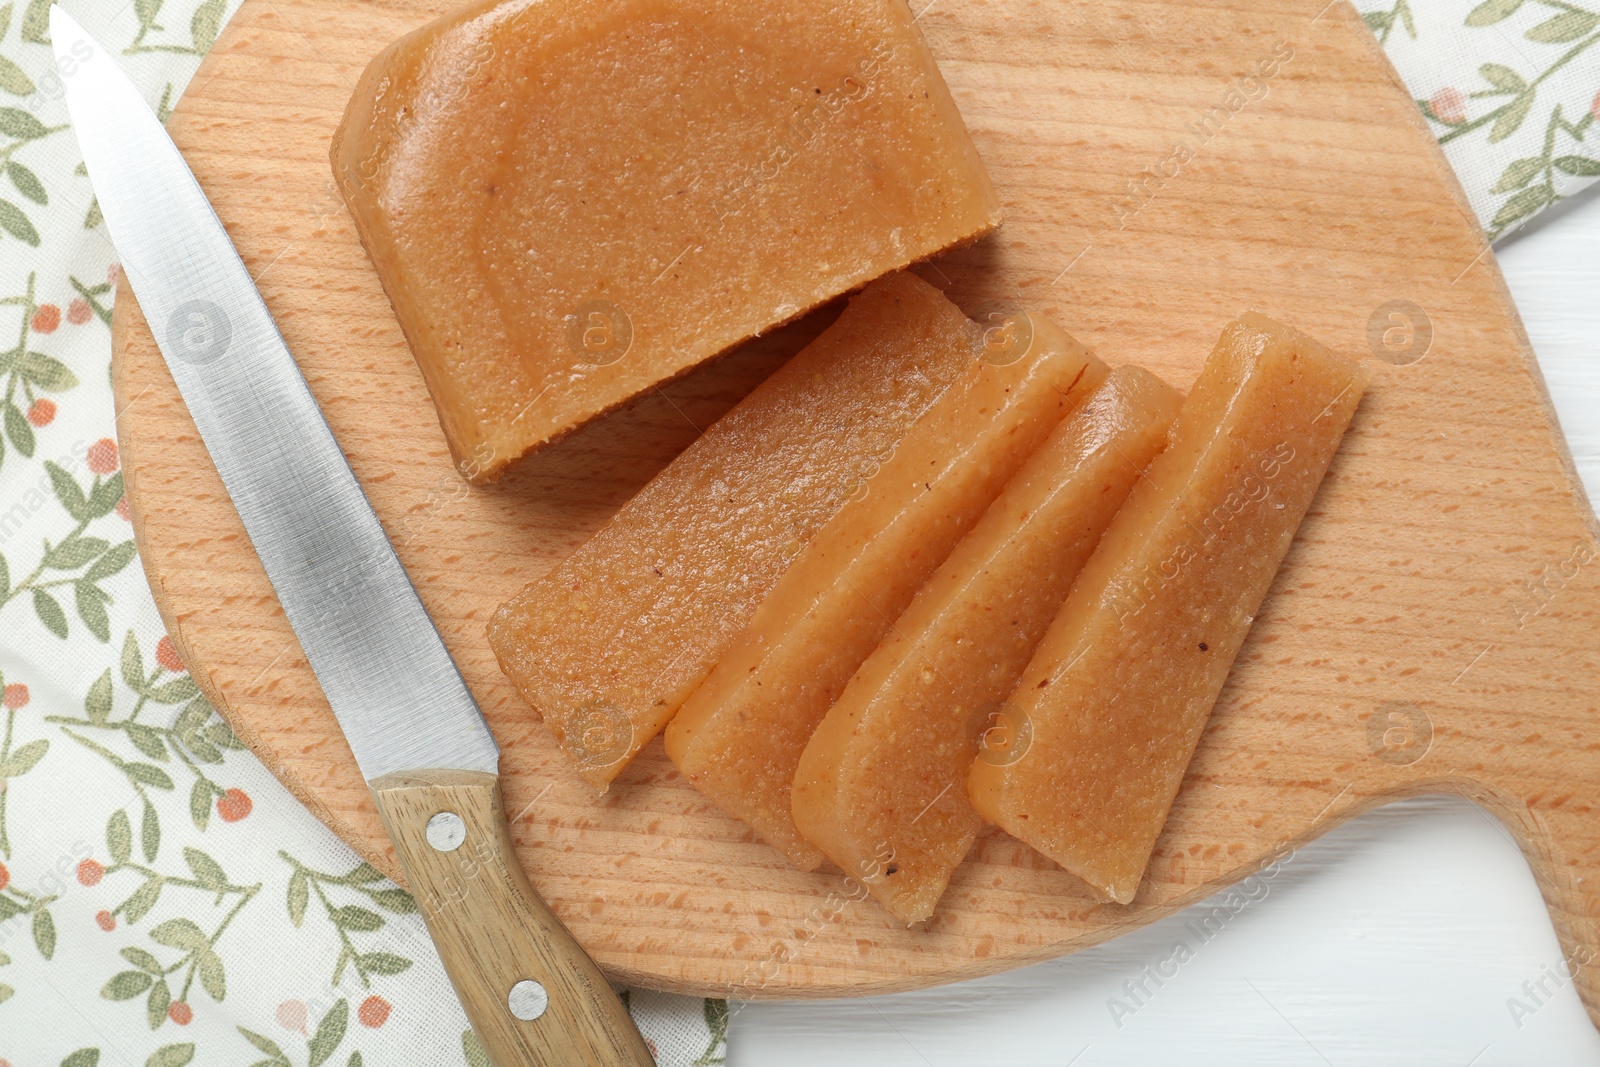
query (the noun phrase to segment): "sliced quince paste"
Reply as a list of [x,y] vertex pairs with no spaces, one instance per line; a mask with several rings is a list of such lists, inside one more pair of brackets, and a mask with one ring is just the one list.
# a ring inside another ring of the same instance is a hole
[[793,813],[801,835],[863,884],[899,919],[910,924],[929,917],[983,822],[967,801],[965,779],[983,737],[996,736],[986,751],[1001,752],[1010,727],[1001,708],[1100,537],[1151,458],[1162,449],[1182,396],[1141,367],[1114,368],[1081,408],[1062,422],[927,583],[845,688],[805,747],[793,784]]
[[1040,317],[1023,326],[1011,325],[1022,353],[1002,348],[1006,358],[976,362],[913,427],[856,495],[818,531],[755,612],[749,624],[667,727],[665,750],[689,780],[726,812],[746,822],[803,870],[817,867],[824,855],[798,834],[791,812],[791,786],[800,756],[817,723],[916,592],[1055,426],[1103,380],[1107,369],[1082,346]]
[[722,351],[883,274],[985,233],[1000,221],[999,202],[905,0],[809,0],[805,3],[752,3],[745,0],[510,0],[471,5],[402,37],[371,62],[354,93],[331,149],[336,178],[429,388],[455,458],[472,480],[491,480],[519,456]]
[[1173,424],[1170,444],[1135,487],[1083,570],[1007,704],[1019,724],[1017,746],[1005,759],[976,759],[969,772],[969,797],[978,812],[1080,877],[1105,898],[1125,903],[1133,898],[1205,725],[1243,640],[1342,439],[1367,382],[1367,371],[1306,336],[1258,314],[1246,314],[1227,327]]
[[911,274],[897,273],[874,283],[853,298],[835,323],[699,437],[576,552],[497,610],[488,637],[504,671],[552,730],[588,782],[603,790],[668,720],[727,648],[806,541],[853,493],[920,415],[975,362],[982,345],[978,328],[936,289]]

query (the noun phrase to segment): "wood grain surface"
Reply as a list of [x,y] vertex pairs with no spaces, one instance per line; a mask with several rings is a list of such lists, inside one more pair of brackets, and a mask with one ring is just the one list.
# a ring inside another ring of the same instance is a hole
[[[1589,1010],[1600,1021],[1600,720],[1600,570],[1595,526],[1496,263],[1419,114],[1353,9],[1344,0],[1071,4],[1010,0],[934,0],[920,20],[1009,214],[1000,234],[919,269],[975,317],[1019,305],[1050,316],[1112,363],[1136,361],[1186,389],[1227,319],[1253,307],[1374,364],[1375,380],[1224,690],[1135,902],[1106,906],[1043,857],[999,833],[982,838],[930,922],[903,929],[838,872],[801,873],[691,790],[654,744],[601,800],[582,784],[496,667],[483,633],[492,608],[573,548],[661,465],[826,320],[823,312],[670,386],[535,457],[497,486],[469,490],[454,473],[420,378],[332,183],[327,144],[358,74],[384,43],[444,10],[444,0],[246,0],[168,124],[251,268],[353,466],[498,735],[513,837],[536,888],[612,977],[662,989],[758,997],[834,996],[910,988],[988,973],[1085,947],[1193,902],[1357,813],[1399,796],[1442,791],[1473,797],[1512,831],[1534,869]],[[388,873],[397,870],[375,808],[131,298],[118,299],[115,370],[120,432],[141,555],[166,621],[202,687],[266,764],[333,829]]]

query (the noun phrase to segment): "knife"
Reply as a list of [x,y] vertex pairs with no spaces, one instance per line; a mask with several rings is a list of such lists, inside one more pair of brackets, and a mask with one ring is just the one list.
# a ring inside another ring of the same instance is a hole
[[124,271],[213,461],[357,761],[452,984],[494,1067],[534,1064],[648,1067],[654,1059],[600,970],[536,893],[514,852],[498,780],[498,745],[399,561],[228,235],[173,142],[115,61],[59,6],[50,7],[50,31],[68,107],[91,181]]

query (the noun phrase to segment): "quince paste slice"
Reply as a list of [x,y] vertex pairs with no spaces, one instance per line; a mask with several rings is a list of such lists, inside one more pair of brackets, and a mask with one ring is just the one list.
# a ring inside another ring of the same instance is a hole
[[1167,432],[1182,396],[1141,367],[1116,367],[1080,409],[1061,423],[917,595],[828,712],[804,751],[793,783],[793,812],[799,832],[907,924],[928,918],[983,825],[966,796],[965,777],[981,746],[1003,760],[1008,724],[1002,707],[1077,576],[1148,462],[1166,445]]
[[916,593],[1055,427],[1101,383],[1108,370],[1083,346],[1039,316],[1026,323],[997,327],[995,337],[1014,336],[1020,352],[997,345],[1005,359],[978,361],[922,416],[860,492],[819,530],[755,612],[749,624],[666,729],[665,751],[690,781],[726,812],[746,822],[801,869],[815,869],[824,854],[800,836],[791,813],[791,787],[802,751],[830,706]]
[[857,294],[833,325],[707,430],[571,556],[500,607],[489,626],[489,639],[504,671],[544,719],[588,783],[603,790],[672,716],[734,639],[812,534],[855,493],[911,426],[979,356],[980,330],[937,290],[911,273],[895,273]]
[[1170,444],[1150,465],[1089,560],[1007,703],[1018,724],[1016,747],[1006,760],[978,758],[968,773],[969,798],[979,813],[1078,876],[1106,900],[1131,902],[1210,714],[1242,643],[1350,422],[1368,380],[1368,371],[1305,335],[1258,314],[1246,313],[1224,330],[1172,427]]
[[372,61],[354,92],[330,153],[337,181],[432,395],[458,467],[473,481],[493,480],[517,458],[738,343],[879,276],[993,229],[1000,219],[999,201],[905,0],[821,0],[773,4],[728,0],[512,0],[471,5],[402,37]]

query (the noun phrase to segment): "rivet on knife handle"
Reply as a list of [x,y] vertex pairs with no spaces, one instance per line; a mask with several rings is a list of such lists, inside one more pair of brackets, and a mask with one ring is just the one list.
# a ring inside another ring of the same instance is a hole
[[603,975],[531,886],[512,846],[497,775],[463,770],[423,770],[386,775],[369,782],[378,809],[447,972],[483,1048],[495,1067],[543,1065],[610,1067],[650,1067],[655,1061]]

